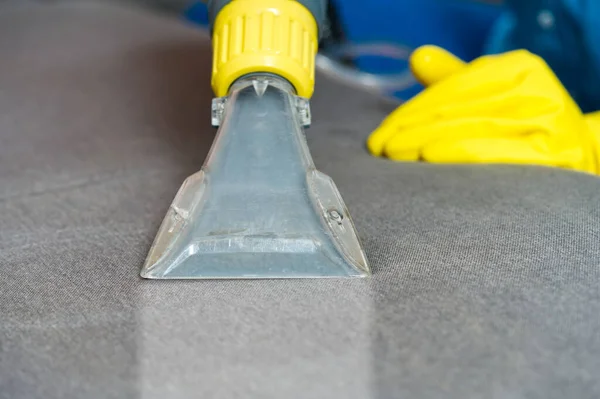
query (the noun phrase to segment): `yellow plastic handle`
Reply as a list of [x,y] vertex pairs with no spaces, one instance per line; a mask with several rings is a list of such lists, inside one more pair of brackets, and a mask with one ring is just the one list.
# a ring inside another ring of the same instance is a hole
[[213,28],[213,47],[212,86],[216,96],[225,96],[233,82],[242,76],[253,73],[272,73],[287,79],[294,87],[299,96],[310,98],[314,90],[314,80],[315,58],[318,48],[318,30],[316,22],[310,11],[295,0],[234,0],[222,9],[217,16]]

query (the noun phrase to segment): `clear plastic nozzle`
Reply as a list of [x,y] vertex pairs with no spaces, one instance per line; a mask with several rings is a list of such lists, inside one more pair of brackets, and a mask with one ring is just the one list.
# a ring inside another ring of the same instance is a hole
[[166,216],[150,251],[141,274],[147,278],[288,278],[365,276],[370,274],[366,259],[347,209],[333,181],[327,176],[316,170],[308,149],[302,127],[310,123],[308,100],[296,96],[290,83],[269,74],[244,77],[233,85],[227,97],[215,99],[213,103],[213,124],[220,126],[210,152],[202,169],[184,182]]

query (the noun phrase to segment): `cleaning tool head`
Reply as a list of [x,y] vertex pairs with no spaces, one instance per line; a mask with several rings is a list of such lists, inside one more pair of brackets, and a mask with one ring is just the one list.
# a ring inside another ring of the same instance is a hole
[[332,179],[316,170],[308,149],[302,127],[310,124],[310,111],[307,99],[295,95],[294,87],[283,78],[267,74],[245,76],[231,86],[228,96],[213,100],[213,124],[220,125],[214,142],[203,168],[184,182],[166,215],[140,275],[147,278],[287,278],[366,276],[370,274],[366,259],[347,209]]

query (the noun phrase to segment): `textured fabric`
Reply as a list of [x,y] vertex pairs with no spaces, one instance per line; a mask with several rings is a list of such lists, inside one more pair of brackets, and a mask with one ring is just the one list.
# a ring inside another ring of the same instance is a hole
[[184,177],[199,169],[215,133],[209,126],[210,56],[208,36],[180,22],[108,6],[73,4],[0,9],[0,398],[545,398],[596,398],[600,396],[600,205],[600,180],[593,177],[544,168],[439,166],[395,163],[370,157],[363,146],[366,136],[395,105],[319,78],[313,103],[314,124],[307,134],[316,165],[334,178],[351,211],[375,275],[365,280],[263,281],[143,281],[137,276],[160,222]]

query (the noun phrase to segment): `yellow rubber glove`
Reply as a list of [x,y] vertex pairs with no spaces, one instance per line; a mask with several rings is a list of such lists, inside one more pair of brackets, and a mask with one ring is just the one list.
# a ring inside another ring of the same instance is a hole
[[384,156],[401,161],[423,161],[441,163],[498,163],[531,164],[561,167],[596,174],[600,172],[599,158],[600,148],[600,113],[585,117],[556,76],[542,59],[524,50],[515,51],[499,55],[482,57],[468,64],[439,47],[425,46],[414,51],[410,61],[413,73],[427,88],[416,97],[402,105],[386,118],[370,136],[367,143],[370,152],[376,156]]

